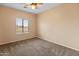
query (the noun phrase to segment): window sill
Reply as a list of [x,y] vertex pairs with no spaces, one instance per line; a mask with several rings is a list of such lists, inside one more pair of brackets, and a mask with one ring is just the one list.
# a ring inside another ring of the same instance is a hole
[[16,33],[16,35],[20,35],[27,34],[30,32],[27,32],[23,33]]

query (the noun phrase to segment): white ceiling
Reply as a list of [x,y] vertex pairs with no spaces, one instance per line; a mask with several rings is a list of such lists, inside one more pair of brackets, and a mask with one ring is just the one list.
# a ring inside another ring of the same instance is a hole
[[24,8],[24,3],[0,3],[0,5],[8,7],[13,8],[27,12],[33,13],[37,14],[43,12],[47,10],[55,7],[60,5],[60,3],[44,3],[43,6],[42,6],[39,8],[34,10],[30,8]]

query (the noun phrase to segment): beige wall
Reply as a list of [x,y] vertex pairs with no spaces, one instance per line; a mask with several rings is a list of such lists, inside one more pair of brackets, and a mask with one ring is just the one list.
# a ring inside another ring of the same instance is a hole
[[[25,39],[32,38],[36,36],[36,17],[35,16],[37,15],[29,13],[25,13],[25,12],[14,9],[9,8],[0,6],[0,45],[3,44],[11,42],[13,42]],[[30,20],[29,33],[24,34],[16,35],[16,19],[17,17],[21,18],[25,18],[29,20]]]
[[38,37],[41,37],[39,38],[47,40],[51,42],[52,42],[65,46],[79,51],[79,4],[65,4],[61,5],[57,7],[44,12],[38,15]]
[[[3,38],[2,37],[3,34],[2,34],[2,27],[1,26],[2,25],[2,22],[0,21],[0,42],[2,41]],[[1,18],[1,17],[0,17]],[[1,20],[1,19],[0,20]]]

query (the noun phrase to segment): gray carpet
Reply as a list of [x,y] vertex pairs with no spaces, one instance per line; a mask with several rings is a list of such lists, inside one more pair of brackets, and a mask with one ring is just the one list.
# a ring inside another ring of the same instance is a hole
[[13,43],[5,44],[0,46],[0,55],[3,56],[79,56],[79,52],[65,47],[52,43],[48,42],[49,41],[42,40],[38,38],[32,38],[34,39],[30,39],[17,42]]

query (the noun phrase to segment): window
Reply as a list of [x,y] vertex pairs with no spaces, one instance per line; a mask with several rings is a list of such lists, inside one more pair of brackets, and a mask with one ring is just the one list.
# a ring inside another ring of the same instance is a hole
[[17,18],[16,21],[16,33],[24,33],[28,32],[28,20],[26,19],[21,18]]

